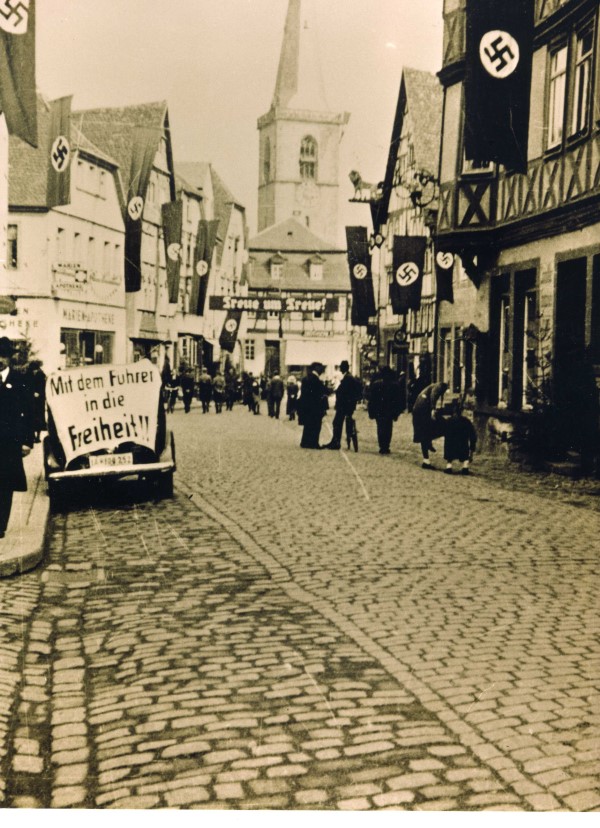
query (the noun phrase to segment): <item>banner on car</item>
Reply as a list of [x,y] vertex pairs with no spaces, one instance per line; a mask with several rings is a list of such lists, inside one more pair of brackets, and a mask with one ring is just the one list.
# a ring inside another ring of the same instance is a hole
[[124,443],[132,443],[155,450],[161,383],[160,375],[155,365],[147,359],[123,365],[98,365],[58,371],[49,375],[46,384],[47,403],[68,465],[76,457],[104,450],[112,451]]

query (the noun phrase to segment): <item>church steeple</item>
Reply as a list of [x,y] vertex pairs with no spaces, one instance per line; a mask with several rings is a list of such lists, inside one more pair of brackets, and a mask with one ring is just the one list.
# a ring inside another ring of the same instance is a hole
[[318,33],[313,8],[309,8],[309,0],[304,0],[304,7],[301,0],[289,0],[288,8],[276,82],[272,104],[273,108],[296,109],[310,109],[316,111],[329,111],[322,76],[317,38]]
[[316,20],[312,0],[289,0],[274,94],[269,112],[258,119],[259,142],[258,231],[293,217],[323,239],[337,239],[337,228],[339,173],[339,143],[350,114],[332,112],[326,98],[321,68]]

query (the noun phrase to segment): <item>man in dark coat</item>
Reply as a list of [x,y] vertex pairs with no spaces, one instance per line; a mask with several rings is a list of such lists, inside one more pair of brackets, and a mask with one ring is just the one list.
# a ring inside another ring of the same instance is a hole
[[385,366],[381,369],[380,376],[372,385],[368,406],[368,412],[370,419],[375,419],[377,426],[377,434],[380,454],[390,454],[390,447],[393,430],[393,424],[398,418],[406,406],[402,388],[390,366]]
[[321,363],[315,362],[310,365],[308,373],[302,380],[300,397],[297,404],[299,419],[299,424],[303,426],[303,432],[300,447],[308,449],[320,449],[319,438],[323,417],[327,408],[327,391],[326,387],[320,378],[324,371],[324,367]]
[[193,396],[194,396],[195,384],[191,368],[187,368],[182,371],[179,378],[179,382],[182,393],[185,413],[189,413]]
[[438,401],[442,401],[443,397],[449,386],[445,381],[434,384],[430,384],[419,393],[415,401],[412,412],[413,426],[413,442],[420,443],[422,454],[422,468],[430,470],[434,468],[429,459],[429,451],[435,451],[431,441],[441,436],[443,429],[443,421],[437,417],[436,408]]
[[336,399],[335,406],[335,414],[332,425],[333,434],[330,442],[322,447],[327,449],[338,450],[341,448],[341,440],[344,422],[347,417],[352,417],[355,411],[358,402],[362,396],[362,386],[359,380],[352,375],[349,370],[349,364],[347,360],[343,360],[340,364],[340,370],[343,375],[341,380],[335,392]]
[[210,403],[213,393],[212,379],[208,372],[203,368],[200,375],[198,384],[199,392],[199,396],[202,406],[202,413],[208,413],[210,408]]
[[279,420],[281,403],[284,392],[284,384],[279,374],[275,374],[270,380],[267,393],[268,393],[269,411],[270,416]]
[[13,351],[11,341],[6,337],[0,337],[0,522],[0,539],[5,536],[11,510],[14,491],[26,491],[27,485],[23,462],[23,457],[29,454],[33,446],[34,437],[33,430],[33,402],[31,392],[23,376],[9,367]]
[[461,474],[466,475],[470,474],[469,463],[476,448],[477,438],[473,424],[467,417],[462,414],[460,403],[455,401],[452,407],[452,416],[446,420],[444,430],[444,457],[447,463],[445,473],[452,474],[452,460],[458,460],[462,462]]

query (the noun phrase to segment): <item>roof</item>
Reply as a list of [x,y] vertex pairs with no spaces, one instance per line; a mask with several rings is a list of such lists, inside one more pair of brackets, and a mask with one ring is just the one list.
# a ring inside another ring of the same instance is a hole
[[393,178],[405,113],[407,111],[413,127],[411,134],[416,167],[430,171],[437,179],[438,172],[441,135],[441,124],[443,101],[443,93],[441,85],[436,75],[425,71],[406,67],[402,74],[398,99],[392,132],[384,182],[384,196],[377,206],[375,224],[380,225],[386,220]]
[[156,129],[157,145],[168,123],[167,101],[156,102],[120,107],[112,107],[77,111],[72,114],[73,124],[81,130],[89,140],[109,154],[118,162],[124,186],[124,192],[128,192],[132,152],[134,144],[134,134],[137,128]]
[[[266,229],[249,241],[250,266],[248,270],[248,289],[256,289],[290,290],[304,292],[313,292],[350,291],[350,285],[346,253],[343,249],[333,248],[331,243],[321,239],[292,217]],[[318,254],[323,264],[323,279],[318,281],[310,279],[310,261],[315,262]],[[280,261],[283,256],[283,270],[281,278],[275,281],[271,277],[271,260]]]
[[319,237],[293,217],[266,228],[249,241],[249,251],[303,251],[311,254],[317,252],[346,253],[343,249],[334,247],[332,242],[324,240]]

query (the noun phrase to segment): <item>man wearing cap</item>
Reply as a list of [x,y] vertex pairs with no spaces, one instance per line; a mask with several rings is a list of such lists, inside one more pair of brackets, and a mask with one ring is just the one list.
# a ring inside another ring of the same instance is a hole
[[342,378],[335,392],[336,397],[335,408],[336,412],[332,424],[333,433],[331,441],[322,448],[337,450],[341,448],[341,440],[344,422],[347,417],[352,417],[355,411],[357,403],[362,395],[362,387],[360,381],[353,376],[349,370],[349,364],[347,360],[343,360],[340,364],[340,371],[342,374]]
[[310,365],[307,375],[302,379],[300,396],[297,406],[299,417],[299,423],[304,427],[300,447],[308,449],[320,449],[319,438],[323,417],[327,408],[327,391],[326,387],[320,378],[325,369],[321,363],[315,362]]
[[23,462],[23,457],[29,454],[33,446],[34,435],[33,431],[32,400],[23,376],[9,367],[13,351],[11,340],[6,337],[0,337],[0,539],[5,536],[11,510],[14,491],[26,491],[27,485]]

